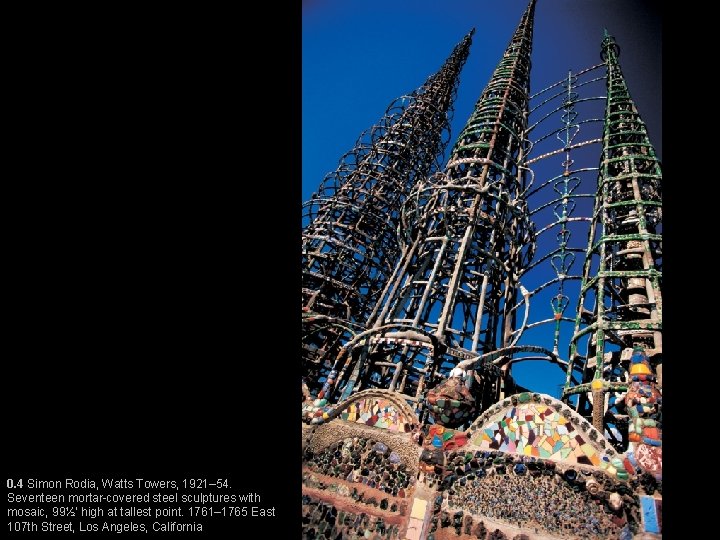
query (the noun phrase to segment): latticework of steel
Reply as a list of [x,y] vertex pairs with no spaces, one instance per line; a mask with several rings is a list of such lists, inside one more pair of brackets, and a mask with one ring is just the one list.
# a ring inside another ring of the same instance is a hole
[[567,375],[563,396],[569,401],[619,448],[627,447],[627,419],[624,396],[629,384],[629,364],[634,349],[642,349],[649,358],[652,369],[661,375],[662,347],[661,252],[661,167],[650,142],[646,128],[632,100],[618,61],[619,49],[613,37],[606,34],[602,44],[602,56],[607,65],[607,99],[598,185],[583,274],[574,332],[571,342]]
[[[532,257],[533,233],[525,200],[527,171],[522,165],[529,145],[524,137],[528,115],[529,75],[535,0],[532,0],[464,129],[458,137],[444,172],[417,186],[410,197],[404,213],[406,229],[402,257],[371,316],[372,327],[354,338],[345,348],[327,385],[328,397],[344,397],[357,389],[384,388],[400,392],[422,412],[423,391],[444,379],[459,362],[512,344],[513,315],[509,311],[518,296],[517,275]],[[489,365],[467,375],[466,381],[481,408],[496,402],[503,375]]]
[[417,90],[393,101],[380,121],[360,136],[354,148],[342,157],[338,168],[324,178],[318,190],[303,207],[304,226],[302,240],[303,360],[308,384],[312,387],[324,376],[341,343],[363,326],[399,257],[398,227],[402,205],[415,183],[438,170],[449,139],[449,127],[460,74],[469,53],[474,28],[454,49],[442,67]]
[[579,291],[581,259],[585,252],[592,204],[594,198],[597,174],[597,157],[603,120],[602,110],[605,100],[603,63],[575,72],[570,71],[565,77],[530,96],[530,124],[526,133],[532,144],[525,164],[532,172],[526,196],[530,217],[535,227],[535,256],[531,262],[519,270],[519,281],[526,291],[511,309],[516,321],[511,337],[513,346],[493,354],[492,362],[500,368],[530,361],[554,363],[558,378],[567,369],[566,353],[575,319],[573,309]]

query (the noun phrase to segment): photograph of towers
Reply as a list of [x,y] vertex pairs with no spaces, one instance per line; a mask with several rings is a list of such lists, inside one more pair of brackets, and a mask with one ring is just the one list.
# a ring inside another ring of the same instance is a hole
[[305,1],[303,7],[302,376],[302,539],[433,539],[660,538],[662,534],[662,138],[659,7],[647,1],[544,0],[416,2]]

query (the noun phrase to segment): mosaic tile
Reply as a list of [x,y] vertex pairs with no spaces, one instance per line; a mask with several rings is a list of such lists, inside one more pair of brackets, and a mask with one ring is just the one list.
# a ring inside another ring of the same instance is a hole
[[475,412],[474,399],[465,385],[462,377],[455,377],[453,376],[440,383],[437,387],[429,390],[426,399],[429,411],[436,424],[441,424],[450,427],[460,426]]
[[586,443],[585,443],[580,446],[584,454],[589,456],[595,454],[595,451],[590,444]]
[[426,517],[425,516],[427,505],[427,501],[420,499],[415,498],[413,501],[411,512],[411,518],[422,520]]
[[[559,405],[556,410],[543,404],[527,403],[499,410],[488,417],[485,424],[475,431],[472,443],[483,450],[497,450],[565,462],[598,465],[605,453],[600,451],[591,442],[588,434],[581,430],[576,430],[570,420],[573,416],[568,410],[561,410]],[[614,474],[626,472],[621,461],[620,466],[612,465]],[[661,436],[654,431],[648,431],[655,426],[643,427],[648,436]],[[585,429],[589,429],[589,423],[575,420]]]

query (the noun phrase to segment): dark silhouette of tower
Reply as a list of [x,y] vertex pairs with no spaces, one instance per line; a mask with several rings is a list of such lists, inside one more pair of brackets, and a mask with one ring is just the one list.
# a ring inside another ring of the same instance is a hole
[[305,224],[302,237],[303,361],[308,384],[312,386],[327,369],[327,364],[335,355],[342,339],[363,326],[399,255],[398,228],[404,201],[415,182],[437,170],[449,137],[449,122],[462,68],[468,56],[473,29],[455,48],[443,66],[416,91],[393,101],[380,121],[361,135],[353,149],[343,156],[337,169],[326,176],[319,189],[304,206]]

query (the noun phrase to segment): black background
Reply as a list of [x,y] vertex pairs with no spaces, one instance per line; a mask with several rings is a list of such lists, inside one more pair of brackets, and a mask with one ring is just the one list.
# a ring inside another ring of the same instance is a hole
[[300,525],[300,378],[297,348],[299,337],[300,121],[300,8],[253,4],[252,13],[228,8],[128,8],[24,13],[13,20],[16,32],[12,47],[14,97],[5,104],[18,119],[11,130],[10,152],[14,164],[5,170],[6,206],[10,211],[5,235],[16,249],[4,260],[13,272],[4,287],[16,300],[6,312],[11,347],[4,353],[6,478],[229,478],[232,485],[261,493],[263,505],[276,507],[277,519],[205,522],[206,534],[217,536],[256,529],[280,538],[297,538]]

